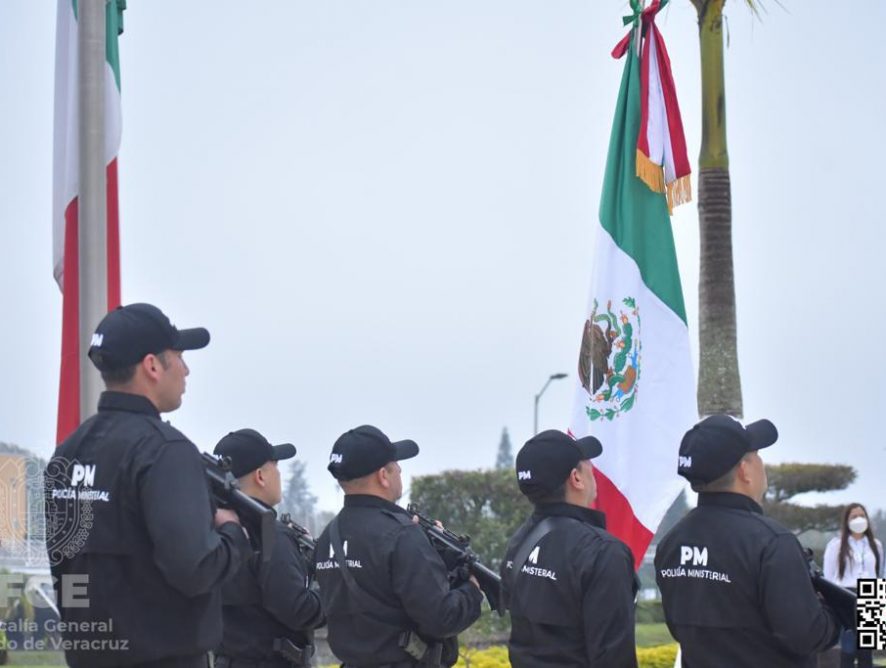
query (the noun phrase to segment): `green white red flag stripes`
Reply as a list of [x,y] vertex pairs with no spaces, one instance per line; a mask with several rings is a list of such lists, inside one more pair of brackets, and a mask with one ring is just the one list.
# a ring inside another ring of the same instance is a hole
[[[689,176],[691,170],[669,57],[663,38],[655,23],[656,14],[667,4],[669,0],[653,0],[649,7],[638,14],[638,21],[644,33],[640,69],[640,128],[637,138],[637,175],[653,190],[666,193],[669,209],[691,200],[691,192]],[[622,57],[631,39],[631,33],[613,49],[613,57]],[[636,1],[631,3],[636,13],[639,9]]]
[[603,454],[595,460],[598,495],[596,507],[606,513],[608,530],[630,545],[638,568],[661,518],[683,486],[676,472],[678,446],[683,433],[696,421],[695,384],[683,298],[666,195],[650,188],[637,174],[637,138],[641,128],[641,89],[640,62],[633,38],[628,37],[621,52],[626,59],[610,141],[602,194],[592,284],[579,357],[579,378],[570,429],[576,438],[593,433],[603,444]]
[[[54,133],[53,212],[53,274],[63,294],[62,345],[56,442],[60,442],[80,424],[79,392],[80,388],[79,293],[78,267],[79,118],[78,103],[78,33],[76,0],[59,0],[57,12]],[[106,258],[108,290],[107,301],[109,310],[120,304],[119,224],[117,178],[117,159],[121,135],[120,73],[118,51],[118,36],[122,31],[121,13],[125,6],[125,0],[111,0],[106,6],[105,129],[105,161],[107,169],[107,247],[102,255]]]

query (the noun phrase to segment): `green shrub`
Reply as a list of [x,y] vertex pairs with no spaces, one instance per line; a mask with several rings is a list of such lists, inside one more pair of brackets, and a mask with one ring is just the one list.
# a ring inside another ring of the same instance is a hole
[[[466,647],[461,647],[461,655],[455,668],[509,668],[510,664],[508,660],[507,648],[503,646],[494,646],[483,650]],[[661,646],[637,649],[637,653],[639,668],[673,668],[677,652],[677,644],[669,644]]]
[[635,628],[635,639],[637,647],[654,647],[675,642],[665,623],[658,623],[656,624],[637,624]]
[[638,602],[635,609],[635,619],[637,624],[652,623],[664,623],[665,621],[662,604],[661,600],[644,600]]
[[459,660],[456,664],[456,668],[509,668],[508,652],[506,646],[494,646],[483,650],[467,647],[461,647]]
[[639,668],[673,668],[677,653],[677,643],[654,647],[638,648],[637,653]]

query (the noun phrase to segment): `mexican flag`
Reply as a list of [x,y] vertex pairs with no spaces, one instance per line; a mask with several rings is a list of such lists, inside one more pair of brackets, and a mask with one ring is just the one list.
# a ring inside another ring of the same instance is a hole
[[[53,192],[53,274],[63,294],[62,346],[57,427],[57,443],[61,441],[80,424],[79,394],[80,374],[79,364],[81,345],[78,328],[79,296],[78,265],[78,200],[79,184],[78,41],[77,0],[58,0],[56,43]],[[120,304],[119,219],[117,187],[117,159],[121,135],[120,73],[118,51],[118,36],[122,31],[122,11],[125,7],[125,0],[110,0],[106,5],[105,130],[105,157],[107,168],[107,245],[106,252],[108,288],[108,308],[112,309]]]
[[[679,150],[673,136],[679,120],[668,117],[662,85],[642,86],[643,79],[656,81],[660,78],[642,70],[642,62],[659,73],[661,47],[654,37],[653,22],[658,2],[641,14],[637,10],[634,30],[612,53],[626,60],[612,129],[602,192],[594,269],[579,358],[579,373],[570,431],[577,438],[593,433],[603,443],[603,454],[594,461],[598,491],[596,507],[607,515],[607,529],[630,546],[638,568],[660,520],[684,485],[676,473],[678,445],[685,431],[696,421],[695,377],[691,364],[688,329],[670,219],[667,186],[669,176],[685,180],[671,191],[677,201],[688,197],[688,173],[668,172],[667,164]],[[687,166],[684,141],[677,162]],[[652,184],[648,179],[654,163],[659,167]],[[642,101],[643,92],[659,99]],[[642,26],[644,38],[638,41],[636,33]]]

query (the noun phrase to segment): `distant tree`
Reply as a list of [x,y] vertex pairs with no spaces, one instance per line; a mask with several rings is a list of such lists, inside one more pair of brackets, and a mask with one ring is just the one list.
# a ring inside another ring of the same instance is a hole
[[317,497],[310,493],[305,476],[305,465],[303,461],[296,460],[291,464],[290,476],[286,484],[280,506],[281,513],[289,513],[292,519],[309,530],[312,534],[316,535],[316,523],[315,508]]
[[[510,537],[532,511],[532,506],[519,491],[513,469],[509,467],[490,470],[464,471],[451,471],[413,478],[410,498],[423,514],[442,521],[446,529],[471,536],[471,546],[485,565],[497,571]],[[503,643],[508,638],[510,623],[508,616],[501,618],[484,607],[481,617],[469,630],[460,635],[462,658],[466,666],[470,665],[470,647],[485,646],[490,642]]]
[[825,492],[846,489],[856,478],[855,468],[845,465],[785,463],[766,467],[769,485],[763,504],[766,515],[774,518],[798,534],[811,530],[830,531],[838,529],[843,505],[818,504],[814,506],[803,506],[789,501],[796,496],[808,492]]
[[532,510],[532,506],[519,491],[513,471],[501,469],[471,471],[448,471],[438,474],[415,477],[412,481],[410,499],[424,515],[441,520],[446,528],[460,534],[468,534],[471,538],[471,546],[485,564],[496,571],[504,553],[508,539]]
[[26,458],[31,458],[36,459],[39,461],[43,461],[38,458],[30,451],[22,447],[12,443],[0,442],[0,454],[5,454],[20,455]]
[[316,538],[320,534],[337,514],[336,512],[325,510],[320,510],[315,513],[315,525],[312,533]]
[[879,509],[870,516],[870,523],[875,536],[882,541],[886,541],[886,513],[881,509]]
[[514,465],[514,457],[512,451],[512,446],[507,427],[504,426],[497,454],[495,468],[498,469],[512,469]]

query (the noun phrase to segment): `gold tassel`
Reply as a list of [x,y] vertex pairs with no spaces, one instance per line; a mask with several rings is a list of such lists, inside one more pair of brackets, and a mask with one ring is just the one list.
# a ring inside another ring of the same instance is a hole
[[664,167],[653,162],[639,150],[636,150],[636,176],[644,182],[652,191],[666,194],[669,214],[673,213],[673,208],[692,200],[691,184],[690,175],[686,175],[666,184],[664,178]]
[[642,180],[653,192],[665,193],[665,188],[663,167],[654,163],[644,154],[638,149],[636,152],[636,176]]
[[669,213],[672,213],[674,207],[690,202],[692,198],[690,174],[679,178],[672,182],[667,184],[667,197]]

